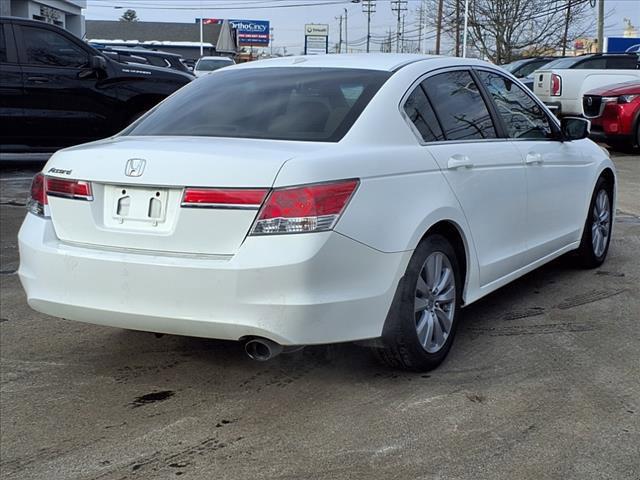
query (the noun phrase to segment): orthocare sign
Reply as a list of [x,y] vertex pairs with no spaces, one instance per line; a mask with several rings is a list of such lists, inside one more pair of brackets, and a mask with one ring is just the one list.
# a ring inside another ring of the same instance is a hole
[[[270,26],[269,21],[255,20],[248,20],[230,19],[229,22],[236,31],[238,40],[240,46],[258,46],[265,47],[269,45],[270,37]],[[215,19],[205,18],[203,20],[203,24],[222,24],[224,20],[222,19]]]

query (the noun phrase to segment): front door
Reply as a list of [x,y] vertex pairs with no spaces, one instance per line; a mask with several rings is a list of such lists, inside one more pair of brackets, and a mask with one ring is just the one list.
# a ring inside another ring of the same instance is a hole
[[97,88],[97,72],[90,68],[90,51],[66,36],[51,29],[21,25],[17,30],[22,48],[20,52],[25,96],[24,108],[30,134],[33,140],[33,146],[42,150],[52,150],[106,136],[103,132],[109,131],[110,114],[112,110],[111,99]]
[[433,108],[433,113],[421,115],[426,119],[430,114],[434,119],[425,123],[436,126],[443,140],[427,142],[426,147],[436,160],[459,202],[470,226],[478,258],[481,285],[485,286],[507,275],[524,266],[525,240],[526,182],[522,158],[516,148],[509,142],[499,138],[494,122],[473,78],[468,70],[452,70],[427,77],[417,88],[420,95],[426,95],[425,108]]
[[525,166],[527,185],[527,209],[526,234],[529,262],[533,262],[553,253],[580,239],[581,230],[585,220],[585,195],[584,186],[590,182],[589,159],[583,157],[576,142],[563,142],[558,140],[558,126],[525,90],[508,78],[494,71],[478,70],[478,76],[490,95],[503,122],[507,134],[522,156]]
[[24,111],[22,107],[24,96],[22,80],[22,71],[18,63],[13,36],[12,24],[3,22],[0,26],[0,149],[4,152],[18,152],[26,150],[27,141],[24,120]]

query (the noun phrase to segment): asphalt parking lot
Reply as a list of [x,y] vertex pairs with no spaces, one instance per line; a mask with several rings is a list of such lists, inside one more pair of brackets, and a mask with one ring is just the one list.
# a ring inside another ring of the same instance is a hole
[[378,365],[365,349],[349,344],[310,348],[263,363],[250,361],[237,343],[143,333],[82,324],[44,316],[29,309],[15,271],[18,261],[16,235],[25,212],[23,204],[36,164],[4,166],[0,178],[1,265],[0,320],[1,385],[0,392],[0,476],[4,479],[280,479],[485,479],[534,480],[555,479],[639,480],[640,470],[640,156],[615,155],[619,176],[617,220],[608,261],[597,271],[575,270],[567,259],[559,259],[465,309],[455,346],[444,365],[429,374],[400,373]]

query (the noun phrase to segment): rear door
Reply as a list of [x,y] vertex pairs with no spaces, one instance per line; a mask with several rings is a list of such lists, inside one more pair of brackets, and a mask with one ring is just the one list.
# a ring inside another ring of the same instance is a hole
[[24,25],[16,25],[16,31],[22,68],[26,100],[24,107],[30,133],[36,146],[44,150],[53,150],[92,139],[104,137],[113,131],[110,121],[113,111],[116,107],[116,99],[100,89],[96,72],[90,68],[91,51],[67,35],[49,28]]
[[416,129],[421,131],[426,148],[435,158],[452,190],[458,199],[470,226],[479,261],[481,285],[486,285],[511,273],[524,265],[526,194],[526,183],[522,158],[516,148],[509,142],[501,139],[489,109],[470,71],[453,69],[427,76],[416,88],[405,104],[405,109],[412,108],[411,103],[421,104],[422,114],[413,116]]
[[528,263],[538,260],[578,240],[584,220],[585,186],[590,183],[589,159],[583,156],[578,142],[563,142],[558,140],[558,126],[529,93],[507,77],[493,70],[477,69],[477,75],[491,97],[502,120],[506,134],[522,156],[525,166],[527,186],[527,211],[525,228],[528,253]]
[[18,152],[26,149],[27,141],[26,135],[27,129],[24,123],[24,112],[23,108],[24,96],[22,77],[22,71],[18,62],[12,27],[12,23],[0,23],[0,144],[4,151]]

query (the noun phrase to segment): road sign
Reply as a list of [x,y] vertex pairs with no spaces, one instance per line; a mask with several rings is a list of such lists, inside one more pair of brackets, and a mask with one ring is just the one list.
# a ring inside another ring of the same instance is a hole
[[305,27],[305,47],[304,51],[305,55],[311,55],[328,54],[328,43],[329,25],[325,24],[307,24]]

